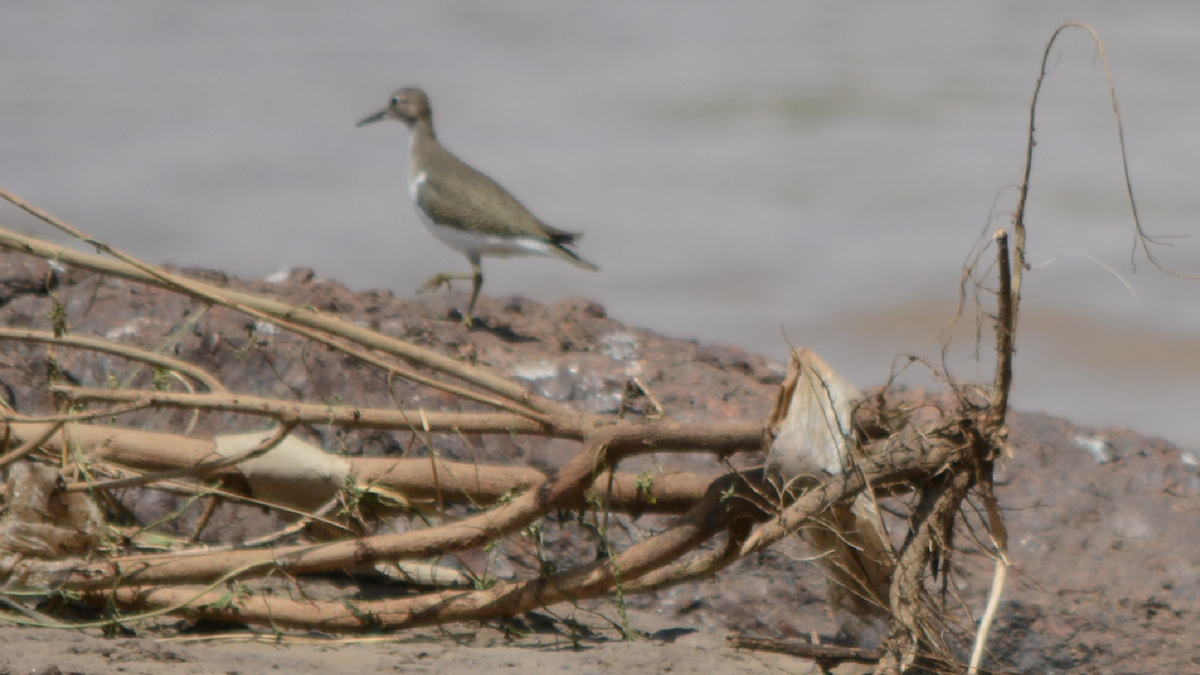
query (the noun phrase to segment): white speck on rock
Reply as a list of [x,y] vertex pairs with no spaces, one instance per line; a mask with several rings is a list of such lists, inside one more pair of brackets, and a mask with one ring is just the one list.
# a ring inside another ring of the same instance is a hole
[[599,339],[599,353],[619,361],[631,361],[637,359],[638,345],[638,338],[634,333],[626,331],[619,331],[605,335]]
[[1118,514],[1114,520],[1114,530],[1117,535],[1124,538],[1144,539],[1149,538],[1154,534],[1153,529],[1149,522],[1141,516],[1134,513],[1124,512]]
[[264,282],[273,284],[280,283],[287,281],[291,274],[293,268],[286,266],[284,266],[279,268],[275,271],[262,278]]
[[114,328],[105,333],[105,337],[110,340],[114,340],[126,336],[134,336],[138,335],[141,329],[151,323],[150,319],[146,317],[138,317],[122,325]]
[[533,363],[518,364],[512,367],[511,374],[518,379],[533,381],[550,379],[558,376],[558,365],[548,362],[537,362]]
[[279,332],[277,327],[271,323],[260,321],[256,321],[254,325],[255,332],[261,335],[275,335]]
[[1075,445],[1087,451],[1097,464],[1104,464],[1112,462],[1118,459],[1115,449],[1105,436],[1101,435],[1094,435],[1090,436],[1082,435],[1077,435],[1072,438]]

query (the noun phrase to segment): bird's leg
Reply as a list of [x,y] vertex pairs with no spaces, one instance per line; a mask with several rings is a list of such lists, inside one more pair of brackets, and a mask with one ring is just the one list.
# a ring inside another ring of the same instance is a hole
[[473,257],[471,260],[473,271],[473,290],[469,306],[464,317],[464,322],[468,327],[472,325],[474,308],[480,292],[483,282],[483,275],[479,257]]
[[444,285],[448,289],[452,289],[451,282],[454,280],[469,280],[474,279],[474,275],[468,274],[456,274],[440,273],[433,277],[417,291],[420,293],[434,291]]

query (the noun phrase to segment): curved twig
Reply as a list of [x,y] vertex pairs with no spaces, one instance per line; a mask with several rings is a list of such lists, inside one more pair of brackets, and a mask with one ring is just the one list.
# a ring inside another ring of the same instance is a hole
[[4,408],[0,408],[0,421],[14,423],[30,424],[45,423],[54,423],[61,424],[86,421],[107,417],[114,417],[139,411],[152,406],[151,404],[140,400],[128,404],[102,410],[41,416],[31,416],[15,415],[7,412]]
[[47,425],[46,429],[30,438],[17,448],[0,457],[0,468],[8,465],[25,457],[36,450],[62,428],[64,422],[60,421]]
[[201,383],[212,392],[223,392],[227,390],[215,377],[202,369],[189,363],[140,349],[103,340],[70,335],[56,336],[51,332],[16,329],[8,327],[0,327],[0,339],[8,339],[37,342],[72,347],[109,354],[162,367],[185,375]]
[[1017,264],[1013,271],[1013,306],[1019,305],[1023,270],[1030,269],[1026,259],[1025,243],[1026,239],[1024,216],[1029,189],[1035,139],[1035,121],[1038,99],[1046,75],[1049,56],[1055,42],[1061,33],[1070,28],[1083,29],[1091,35],[1103,61],[1116,121],[1124,181],[1136,229],[1136,233],[1131,262],[1139,244],[1153,265],[1160,270],[1177,277],[1189,279],[1200,279],[1200,275],[1188,275],[1166,268],[1155,259],[1149,247],[1149,243],[1159,243],[1157,238],[1146,233],[1140,221],[1130,175],[1122,120],[1115,90],[1115,85],[1104,45],[1095,29],[1086,24],[1078,22],[1066,22],[1056,29],[1047,43],[1042,58],[1040,70],[1031,103],[1024,173],[1023,180],[1019,190],[1019,201],[1013,221],[1014,226],[1013,241]]

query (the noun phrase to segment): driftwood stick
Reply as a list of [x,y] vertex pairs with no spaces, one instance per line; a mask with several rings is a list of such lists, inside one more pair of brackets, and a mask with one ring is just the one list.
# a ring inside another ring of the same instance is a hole
[[610,436],[614,443],[636,445],[642,451],[693,449],[700,452],[729,453],[760,449],[763,422],[685,423],[670,420],[618,421],[602,417],[576,416],[578,427],[572,424],[546,426],[516,415],[467,413],[436,413],[417,410],[402,411],[286,402],[246,395],[194,394],[140,391],[121,391],[55,386],[55,390],[75,400],[128,401],[139,408],[160,406],[203,409],[287,418],[302,423],[329,423],[372,428],[413,429],[469,433],[528,433],[580,440],[586,434],[598,431]]
[[220,393],[198,394],[141,390],[119,390],[53,385],[50,389],[74,402],[100,401],[113,402],[142,402],[154,407],[203,410],[213,412],[229,412],[272,417],[288,417],[302,424],[331,424],[354,428],[393,429],[474,434],[479,433],[515,433],[535,435],[556,435],[577,440],[583,438],[578,429],[558,430],[522,415],[507,413],[449,413],[418,410],[397,410],[366,408],[349,405],[332,405],[292,402],[251,395]]
[[235,466],[240,463],[265,454],[282,442],[294,428],[295,423],[288,423],[279,426],[271,435],[247,451],[234,455],[198,464],[145,475],[98,482],[90,482],[70,485],[64,488],[64,492],[81,492],[86,491],[120,489],[145,486],[157,482],[181,478],[193,478],[206,476],[222,469]]
[[[713,576],[741,558],[741,546],[750,533],[753,522],[749,515],[738,516],[736,508],[729,518],[728,537],[724,546],[689,560],[677,562],[654,570],[628,583],[625,587],[625,592],[636,593],[656,591],[676,585],[702,580]],[[761,484],[761,472],[758,476],[758,484]]]
[[996,429],[1004,426],[1013,376],[1013,361],[1016,320],[1016,297],[1013,290],[1008,237],[1003,229],[996,231],[995,238],[997,247],[1000,287],[997,295],[998,311],[996,320],[997,356],[997,365],[988,424]]
[[744,649],[780,653],[810,659],[827,664],[842,662],[877,663],[883,655],[883,650],[831,645],[816,644],[809,642],[784,641],[771,639],[755,638],[738,635],[731,635],[726,638],[726,645],[734,649]]
[[[139,471],[163,471],[192,465],[218,457],[214,441],[170,434],[87,424],[71,424],[63,434],[50,435],[39,444],[49,452],[61,455],[69,443],[72,450]],[[27,441],[38,438],[52,427],[51,423],[29,423],[23,419],[0,420],[15,438]],[[209,477],[237,481],[241,476],[236,467],[227,467],[212,472]]]
[[898,675],[906,671],[916,659],[918,650],[923,646],[936,646],[941,654],[950,654],[937,627],[928,625],[929,612],[923,610],[927,596],[923,580],[927,570],[931,552],[940,549],[940,535],[949,530],[961,507],[961,503],[975,480],[974,466],[962,464],[953,467],[941,486],[932,486],[915,516],[914,528],[901,550],[891,590],[890,603],[892,618],[889,637],[885,644],[885,652],[876,670],[879,675]]
[[64,424],[72,422],[82,422],[101,418],[117,416],[139,411],[150,406],[141,402],[136,402],[111,408],[74,413],[68,413],[33,416],[26,416],[12,413],[4,407],[0,407],[0,424],[11,423],[9,422],[34,424],[39,423],[51,423]]

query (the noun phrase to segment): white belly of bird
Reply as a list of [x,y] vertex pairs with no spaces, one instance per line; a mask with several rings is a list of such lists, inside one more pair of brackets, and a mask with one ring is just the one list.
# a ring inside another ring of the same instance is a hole
[[506,237],[474,233],[466,230],[440,225],[434,222],[422,211],[418,207],[417,212],[422,221],[433,235],[446,245],[470,257],[505,257],[525,255],[534,255],[551,256],[549,243],[525,237]]

